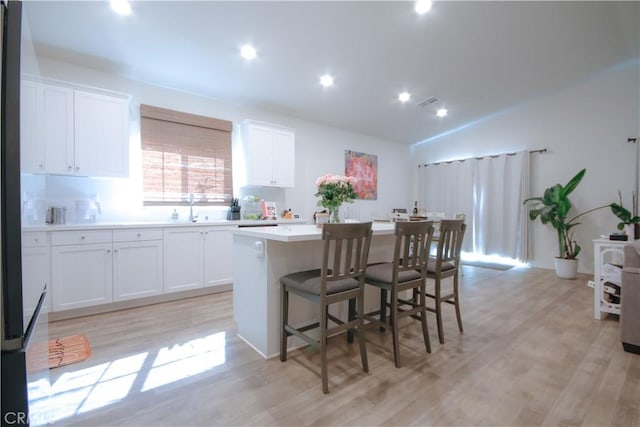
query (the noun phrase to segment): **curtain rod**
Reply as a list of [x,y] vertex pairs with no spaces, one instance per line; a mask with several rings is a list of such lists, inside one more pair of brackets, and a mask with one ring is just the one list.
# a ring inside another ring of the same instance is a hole
[[[471,157],[462,159],[458,159],[446,161],[437,162],[425,164],[419,164],[418,167],[425,167],[431,165],[438,165],[444,163],[448,164],[456,162],[464,162],[465,160],[476,159],[480,160],[486,157],[492,158],[496,158],[502,156],[500,155],[512,156],[517,154],[517,151],[512,153],[504,153],[500,154],[488,155],[477,157]],[[537,153],[541,154],[547,152],[547,148],[541,148],[543,149],[530,150],[529,152],[530,154]]]

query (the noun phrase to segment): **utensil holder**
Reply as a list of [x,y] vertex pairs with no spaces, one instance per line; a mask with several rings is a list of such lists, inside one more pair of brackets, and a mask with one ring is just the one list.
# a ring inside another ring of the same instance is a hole
[[241,218],[241,213],[240,215],[241,207],[239,206],[232,206],[234,207],[229,207],[227,214],[227,220],[240,220]]

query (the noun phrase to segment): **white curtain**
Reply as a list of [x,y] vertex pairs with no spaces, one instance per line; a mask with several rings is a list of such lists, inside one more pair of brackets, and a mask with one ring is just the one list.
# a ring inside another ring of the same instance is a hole
[[463,243],[463,251],[472,252],[472,225],[471,220],[473,213],[473,162],[466,160],[421,166],[419,170],[419,206],[429,212],[444,212],[448,218],[460,213],[465,214],[467,221],[467,229]]
[[494,254],[524,260],[528,257],[527,221],[526,210],[521,201],[529,196],[529,152],[523,151],[512,155],[504,155],[429,165],[420,167],[418,187],[420,207],[430,211],[444,212],[448,218],[458,213],[465,213],[467,220],[467,230],[462,251],[490,255]]
[[526,226],[526,218],[522,215],[527,213],[522,203],[528,194],[529,152],[520,152],[513,155],[504,155],[474,159],[474,211],[473,215],[474,233],[473,252],[489,255],[495,254],[518,259],[527,259],[525,234]]

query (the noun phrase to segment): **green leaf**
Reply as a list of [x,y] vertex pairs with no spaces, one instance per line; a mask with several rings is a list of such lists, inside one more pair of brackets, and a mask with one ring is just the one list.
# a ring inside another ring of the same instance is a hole
[[578,184],[580,183],[586,172],[586,169],[583,169],[579,172],[564,186],[563,191],[563,197],[567,197],[570,193],[574,191]]
[[625,223],[630,223],[631,221],[631,212],[622,206],[616,203],[612,203],[611,206],[611,210],[619,219]]

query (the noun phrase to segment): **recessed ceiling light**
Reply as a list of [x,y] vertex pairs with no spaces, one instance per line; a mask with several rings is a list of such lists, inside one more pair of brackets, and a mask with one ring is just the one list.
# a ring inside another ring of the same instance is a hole
[[242,46],[240,52],[241,56],[246,59],[249,60],[255,59],[257,54],[256,49],[252,46],[247,44],[247,45]]
[[330,75],[328,74],[326,74],[320,77],[320,83],[324,88],[332,86],[334,82],[334,78]]
[[416,0],[415,4],[414,9],[418,14],[422,15],[426,13],[431,9],[432,5],[432,1],[430,0]]
[[407,92],[403,92],[398,95],[398,100],[403,103],[409,101],[410,99],[410,94]]
[[440,108],[442,109],[438,109],[436,115],[439,117],[443,117],[447,116],[448,112],[446,108]]
[[114,10],[117,14],[122,15],[127,15],[131,14],[131,6],[128,0],[110,0],[110,4],[113,11]]

